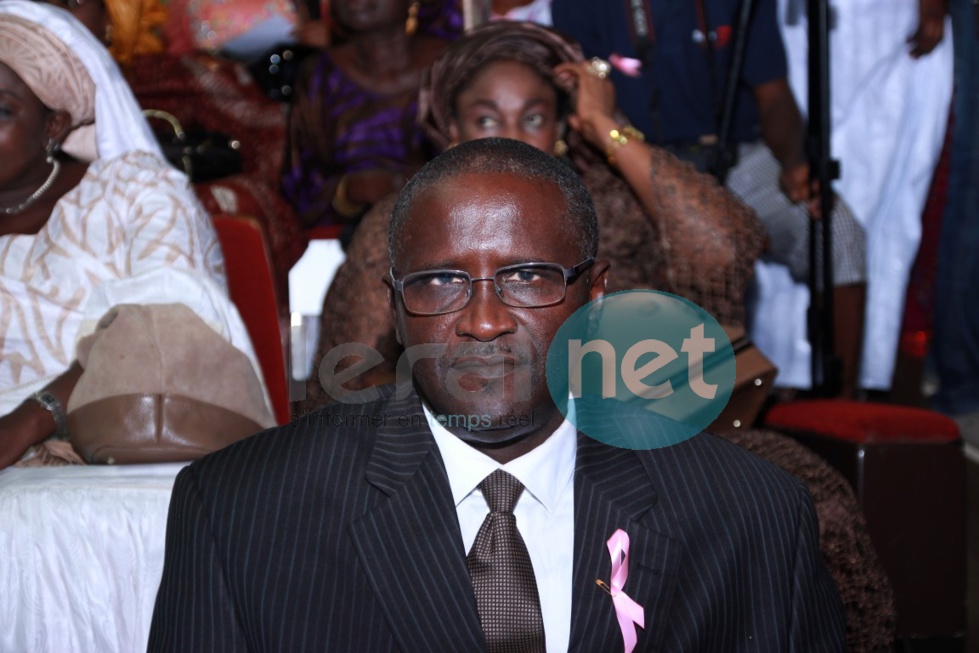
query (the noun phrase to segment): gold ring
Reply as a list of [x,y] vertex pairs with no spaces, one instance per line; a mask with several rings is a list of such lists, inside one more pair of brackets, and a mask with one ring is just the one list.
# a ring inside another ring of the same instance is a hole
[[609,62],[598,57],[594,57],[589,62],[587,67],[588,73],[603,80],[611,73],[611,66]]

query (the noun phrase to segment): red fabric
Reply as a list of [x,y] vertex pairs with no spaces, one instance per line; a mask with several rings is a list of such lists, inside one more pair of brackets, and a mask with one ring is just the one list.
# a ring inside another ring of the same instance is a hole
[[766,415],[764,421],[766,427],[778,430],[800,431],[837,438],[858,443],[951,443],[960,439],[957,424],[951,419],[934,411],[897,405],[828,399],[787,402],[773,407]]
[[[192,184],[195,193],[209,215],[228,214],[253,217],[261,224],[273,264],[273,280],[275,284],[279,315],[286,318],[289,314],[288,271],[294,263],[294,253],[290,250],[300,242],[305,249],[305,238],[298,239],[276,227],[273,220],[280,202],[256,183],[254,177],[246,174],[238,174],[216,180]],[[225,250],[226,259],[230,254]]]
[[310,240],[323,239],[338,239],[343,229],[343,225],[324,225],[311,228],[305,232]]
[[286,365],[286,332],[274,309],[277,303],[271,264],[262,228],[257,221],[249,217],[215,215],[212,219],[224,252],[231,299],[239,310],[253,344],[273,406],[273,410],[278,424],[284,424],[290,420]]
[[[259,217],[266,215],[265,208],[259,197],[255,195],[249,183],[249,178],[244,175],[234,175],[224,178],[206,182],[200,182],[193,185],[196,195],[210,215],[214,215],[224,213]],[[229,193],[233,195],[233,199],[229,200],[224,198],[223,193]]]

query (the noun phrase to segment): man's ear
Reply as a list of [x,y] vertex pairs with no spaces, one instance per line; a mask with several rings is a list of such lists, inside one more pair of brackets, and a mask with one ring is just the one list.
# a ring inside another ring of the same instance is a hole
[[589,299],[594,300],[603,297],[606,293],[606,289],[610,272],[610,264],[608,260],[604,259],[597,259],[589,271],[591,282],[589,289]]
[[45,130],[46,144],[52,142],[60,146],[67,137],[72,128],[72,122],[70,114],[63,110],[57,110],[50,113],[46,120]]
[[387,289],[388,305],[392,322],[394,326],[396,340],[398,344],[404,346],[401,332],[400,323],[397,305],[397,298],[396,293],[392,285],[390,274],[385,274],[383,280]]

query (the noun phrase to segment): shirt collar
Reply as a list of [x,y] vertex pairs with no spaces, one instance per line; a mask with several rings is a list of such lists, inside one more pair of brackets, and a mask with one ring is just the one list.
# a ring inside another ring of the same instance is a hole
[[577,430],[567,419],[561,423],[551,436],[533,450],[503,465],[462,441],[438,422],[426,403],[423,409],[446,468],[454,503],[458,507],[462,501],[474,491],[483,479],[497,469],[501,468],[515,477],[523,484],[527,491],[551,513],[555,511],[563,494],[570,486],[574,471],[577,445]]

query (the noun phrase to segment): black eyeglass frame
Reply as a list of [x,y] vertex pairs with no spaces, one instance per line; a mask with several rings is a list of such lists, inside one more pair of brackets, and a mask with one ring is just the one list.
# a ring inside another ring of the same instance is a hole
[[[569,268],[564,268],[560,263],[546,262],[531,262],[508,265],[497,269],[492,277],[474,278],[466,271],[453,269],[443,269],[425,270],[406,274],[399,281],[395,275],[395,271],[393,267],[389,269],[389,275],[393,290],[400,293],[402,302],[407,312],[420,316],[433,316],[449,314],[462,310],[469,304],[473,295],[473,283],[480,281],[492,281],[496,295],[505,305],[517,308],[542,308],[560,303],[566,296],[568,285],[572,283],[585,272],[592,267],[595,262],[595,257],[590,257]],[[561,271],[564,279],[564,291],[560,297],[551,302],[532,306],[510,303],[502,294],[502,290],[496,282],[496,277],[502,273],[529,267],[548,267]],[[456,274],[462,275],[468,280],[466,298],[462,305],[450,310],[435,312],[421,312],[410,309],[404,299],[404,291],[405,281],[412,278],[441,273]]]

